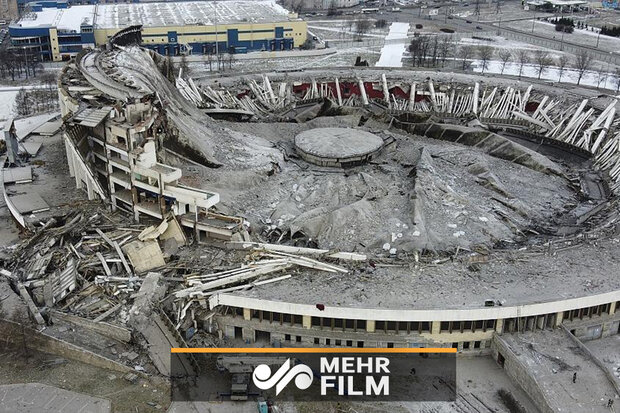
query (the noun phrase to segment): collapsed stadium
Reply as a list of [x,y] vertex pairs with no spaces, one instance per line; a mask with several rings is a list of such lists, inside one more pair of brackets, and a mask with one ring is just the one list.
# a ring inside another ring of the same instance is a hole
[[[242,74],[199,79],[165,77],[167,61],[152,51],[125,42],[82,53],[64,68],[58,81],[64,142],[70,174],[91,200],[99,200],[137,222],[153,223],[133,248],[132,271],[124,260],[100,259],[107,275],[99,284],[134,283],[134,289],[157,280],[151,292],[170,328],[184,335],[190,328],[219,336],[277,345],[364,347],[453,347],[465,355],[493,355],[498,361],[510,357],[503,335],[563,327],[579,338],[601,337],[619,333],[620,273],[617,194],[620,189],[620,131],[615,99],[605,95],[570,93],[544,83],[529,84],[516,79],[455,73],[354,68]],[[156,239],[171,227],[180,228],[173,236],[186,246],[163,259]],[[174,267],[172,281],[150,275],[163,264]],[[37,232],[41,219],[23,225]],[[13,276],[26,278],[14,265]],[[183,268],[173,265],[182,256]]]

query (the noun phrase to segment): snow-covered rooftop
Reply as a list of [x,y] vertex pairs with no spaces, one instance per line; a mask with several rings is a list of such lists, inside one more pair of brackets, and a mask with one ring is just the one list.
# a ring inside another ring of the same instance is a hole
[[232,0],[219,2],[207,1],[146,3],[110,4],[100,4],[97,9],[96,28],[100,29],[109,28],[123,28],[128,26],[141,24],[145,27],[157,27],[195,25],[208,25],[232,23],[267,23],[288,20],[288,11],[273,1],[239,1]]
[[15,25],[27,28],[46,27],[55,27],[61,31],[70,31],[80,32],[80,24],[92,24],[95,11],[95,5],[79,5],[64,9],[45,8],[41,11],[28,13],[23,16]]

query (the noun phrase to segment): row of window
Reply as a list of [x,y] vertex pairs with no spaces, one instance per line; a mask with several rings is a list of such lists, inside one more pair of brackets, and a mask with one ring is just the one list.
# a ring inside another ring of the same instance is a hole
[[[365,342],[361,340],[347,340],[313,337],[313,342],[315,345],[338,346],[364,348],[365,346]],[[490,340],[481,340],[471,342],[469,341],[459,342],[453,342],[451,345],[452,348],[459,348],[459,344],[461,344],[461,350],[472,350],[490,347]],[[284,334],[284,343],[291,343],[302,344],[302,336],[297,335],[293,336],[290,334]],[[387,348],[394,348],[395,344],[394,342],[389,342],[385,344]]]
[[[552,328],[556,322],[556,313],[534,316],[505,319],[503,330],[511,332],[518,331],[532,331],[537,329]],[[367,331],[367,320],[360,320],[312,316],[310,326],[321,329],[349,331]],[[387,333],[430,333],[432,322],[426,321],[409,322],[405,321],[375,321],[375,331]],[[440,333],[458,333],[496,330],[498,320],[477,320],[475,321],[441,321],[440,326]],[[259,310],[251,310],[251,318],[260,322],[276,323],[299,327],[303,326],[303,316]],[[612,303],[566,311],[562,314],[565,320],[581,319],[610,313]],[[243,308],[237,307],[230,307],[229,309],[234,317],[243,315]],[[616,308],[620,308],[620,301],[616,303]]]
[[[577,309],[575,310],[565,311],[563,315],[564,319],[573,320],[577,318],[582,319],[586,317],[592,318],[593,315],[609,314],[611,303],[590,307]],[[620,301],[616,303],[616,309],[619,309]]]

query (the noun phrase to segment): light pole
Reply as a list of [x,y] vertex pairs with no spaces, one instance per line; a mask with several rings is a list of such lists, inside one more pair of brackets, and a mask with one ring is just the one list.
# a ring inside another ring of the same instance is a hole
[[[219,56],[219,52],[218,35],[218,23],[217,6],[217,2],[218,1],[214,0],[213,4],[214,4],[215,24],[215,41],[216,57]],[[218,61],[218,71],[219,69],[219,59]]]
[[608,78],[610,75],[610,65],[612,56],[612,52],[609,52],[609,55],[610,57],[607,63],[607,67],[606,72],[607,70],[605,81],[605,89],[607,89],[607,84]]
[[28,71],[28,64],[26,54],[26,49],[25,45],[22,49],[24,53],[24,60],[25,70],[26,78],[27,80],[29,76]]

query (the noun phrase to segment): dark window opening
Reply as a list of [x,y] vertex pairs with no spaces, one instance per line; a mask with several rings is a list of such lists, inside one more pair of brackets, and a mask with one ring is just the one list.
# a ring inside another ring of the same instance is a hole
[[503,368],[504,368],[505,362],[505,358],[502,354],[498,352],[497,361],[499,365]]

